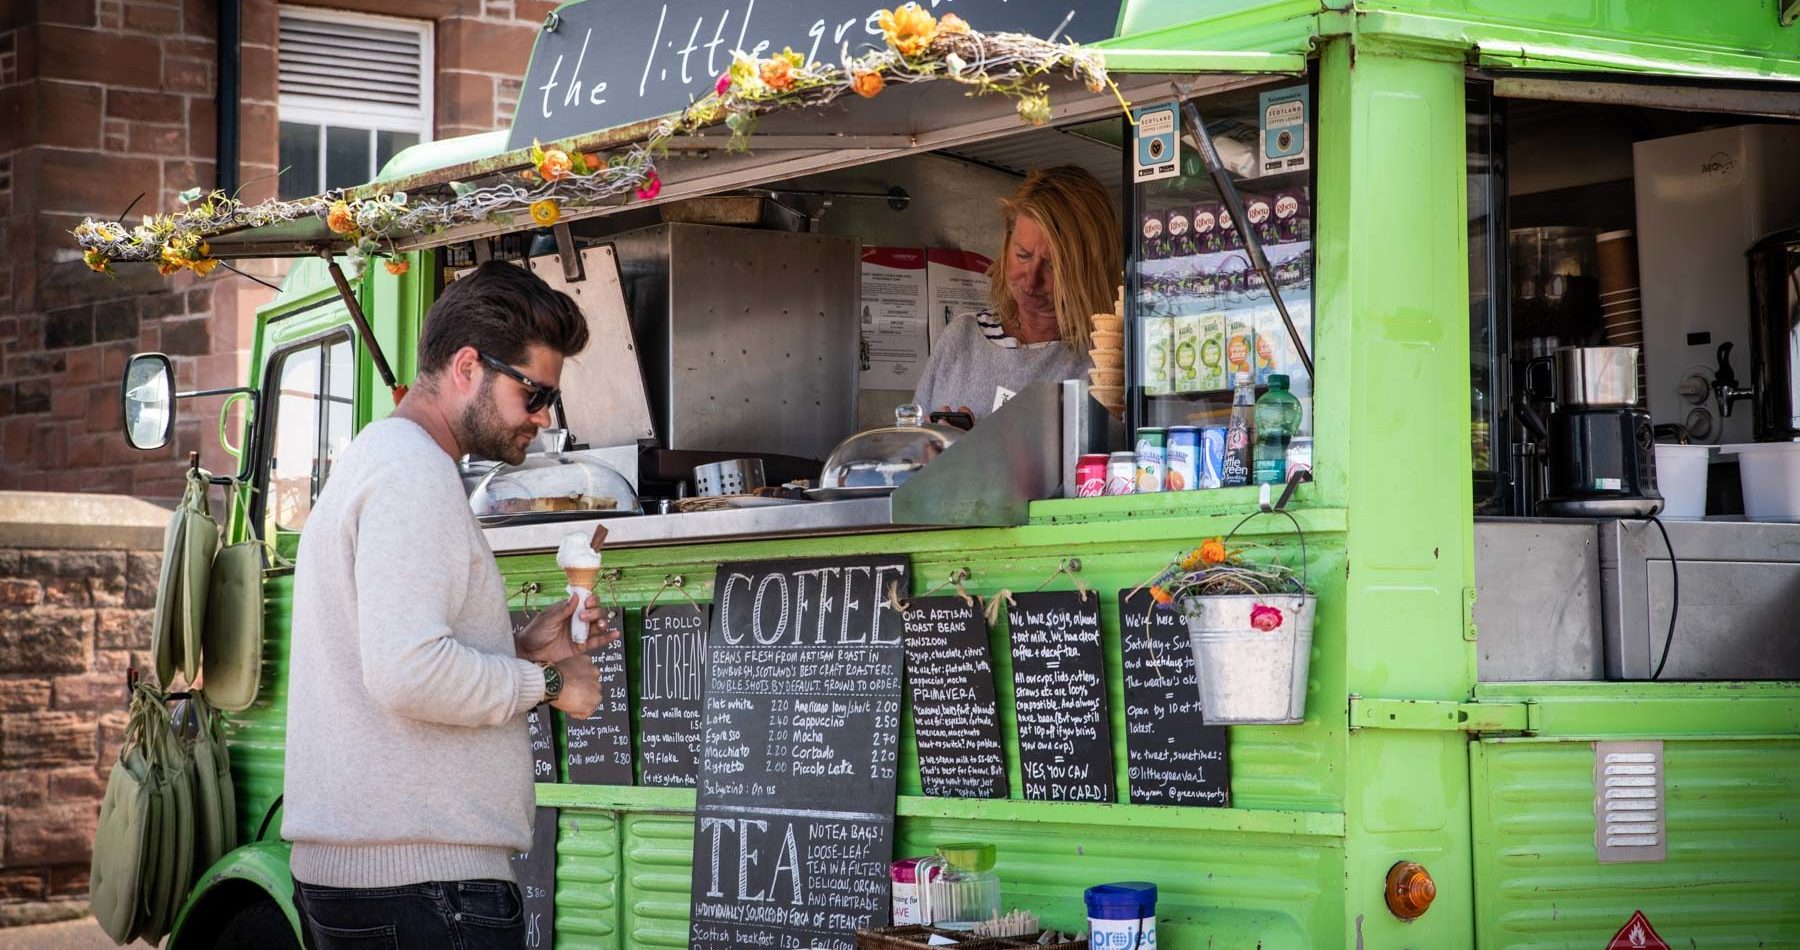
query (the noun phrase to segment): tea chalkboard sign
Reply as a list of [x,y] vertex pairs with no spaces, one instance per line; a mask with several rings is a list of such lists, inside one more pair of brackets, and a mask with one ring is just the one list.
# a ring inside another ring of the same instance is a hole
[[[601,703],[588,719],[572,719],[565,715],[565,745],[570,783],[604,785],[633,785],[634,775],[631,735],[631,699],[623,637],[586,656],[600,675]],[[622,619],[618,610],[610,608],[603,622],[606,629],[618,629]]]
[[1005,798],[1009,790],[997,713],[996,689],[987,626],[978,604],[953,596],[913,600],[905,613],[905,648],[906,678],[911,698],[922,789],[926,796],[972,798]]
[[695,817],[689,946],[693,950],[733,950],[742,946],[854,949],[856,930],[884,926],[889,918],[889,865],[892,855],[901,689],[903,620],[889,591],[908,590],[908,562],[902,558],[884,556],[727,564],[717,570],[702,701],[702,748]]
[[706,605],[685,604],[649,607],[643,614],[639,670],[641,784],[648,787],[695,787],[699,754],[701,705],[710,610]]
[[1015,595],[1009,618],[1019,755],[1025,796],[1029,800],[1111,802],[1116,796],[1098,596],[1076,592],[1044,592]]
[[521,895],[526,929],[525,947],[530,948],[551,948],[554,944],[554,909],[556,849],[558,833],[558,808],[539,806],[535,812],[530,850],[514,855],[511,860],[516,881]]
[[1228,728],[1205,725],[1187,623],[1177,612],[1156,607],[1148,591],[1120,591],[1119,610],[1127,736],[1128,785],[1132,804],[1228,806],[1229,802]]

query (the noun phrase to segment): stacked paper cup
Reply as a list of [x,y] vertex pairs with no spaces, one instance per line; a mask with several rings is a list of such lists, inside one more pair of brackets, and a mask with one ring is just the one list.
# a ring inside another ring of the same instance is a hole
[[[1634,234],[1630,229],[1601,233],[1597,238],[1598,288],[1604,336],[1608,345],[1641,347],[1643,340],[1640,284]],[[1645,360],[1638,360],[1640,405],[1648,394],[1645,376]]]

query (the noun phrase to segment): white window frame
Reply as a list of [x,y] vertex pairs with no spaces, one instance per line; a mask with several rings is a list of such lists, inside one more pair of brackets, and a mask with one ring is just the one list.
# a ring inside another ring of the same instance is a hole
[[[416,110],[392,105],[278,92],[277,121],[319,125],[318,148],[319,181],[313,193],[322,193],[326,174],[327,129],[331,127],[368,131],[370,142],[370,169],[361,181],[372,180],[380,169],[377,163],[377,132],[417,133],[419,143],[433,141],[435,96],[435,67],[434,24],[430,21],[292,5],[278,4],[278,18],[288,16],[330,25],[357,25],[415,33],[419,36],[420,105]],[[277,48],[277,81],[279,89],[280,52]]]

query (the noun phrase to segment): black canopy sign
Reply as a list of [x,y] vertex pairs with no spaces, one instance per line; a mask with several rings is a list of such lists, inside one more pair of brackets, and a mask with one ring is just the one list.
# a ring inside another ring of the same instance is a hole
[[648,608],[643,615],[640,654],[640,714],[641,784],[648,787],[695,787],[699,754],[700,710],[710,612],[707,607],[684,603]]
[[929,797],[1006,798],[1008,785],[998,722],[995,684],[987,627],[979,606],[954,596],[913,600],[907,607],[905,648],[907,681],[911,696],[922,789]]
[[703,694],[702,751],[695,818],[689,946],[692,950],[733,950],[740,947],[853,949],[855,930],[887,923],[901,699],[902,620],[888,592],[908,590],[908,564],[903,558],[869,557],[727,564],[717,570]]
[[1197,805],[1226,806],[1229,802],[1228,728],[1204,725],[1187,622],[1174,611],[1156,608],[1148,591],[1121,591],[1119,601],[1130,799],[1133,804]]
[[[631,4],[616,0],[588,0],[559,8],[554,32],[539,32],[520,94],[507,148],[515,149],[674,113],[709,92],[731,63],[734,49],[764,57],[789,47],[813,60],[836,62],[846,42],[853,55],[864,47],[883,43],[873,11],[900,4],[891,0],[822,0],[805,4],[763,0],[675,0]],[[1088,43],[1114,36],[1122,0],[927,0],[923,5],[937,15],[954,12],[979,30],[1025,33],[1047,38],[1061,26],[1059,37]]]
[[1025,797],[1032,800],[1110,802],[1116,798],[1098,597],[1071,592],[1016,594],[1009,618],[1020,764]]

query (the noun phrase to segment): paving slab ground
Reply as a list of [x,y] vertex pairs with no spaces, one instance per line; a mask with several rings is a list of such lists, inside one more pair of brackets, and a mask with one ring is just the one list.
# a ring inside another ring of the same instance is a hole
[[115,950],[116,946],[91,917],[64,922],[0,929],[0,950]]

